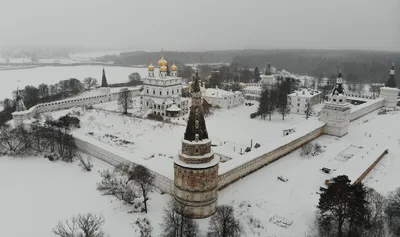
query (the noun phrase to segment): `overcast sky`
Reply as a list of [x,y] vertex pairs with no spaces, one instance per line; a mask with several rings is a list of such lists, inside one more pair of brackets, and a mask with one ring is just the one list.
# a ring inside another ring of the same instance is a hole
[[363,49],[400,51],[400,0],[201,0],[195,1],[189,0],[22,0],[1,0],[0,13],[0,46],[77,46],[158,50],[162,48],[169,50],[241,49],[246,48],[290,48]]

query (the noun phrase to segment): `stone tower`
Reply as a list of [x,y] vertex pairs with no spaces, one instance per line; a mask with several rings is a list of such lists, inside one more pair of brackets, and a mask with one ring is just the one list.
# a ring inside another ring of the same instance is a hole
[[187,217],[196,219],[205,218],[211,215],[216,211],[218,184],[218,176],[219,158],[215,156],[211,146],[211,140],[209,140],[208,134],[203,113],[201,93],[200,90],[198,72],[194,78],[192,96],[192,104],[190,110],[186,129],[182,143],[182,147],[178,155],[174,160],[174,195],[176,202],[184,207],[183,215]]
[[347,134],[350,121],[350,116],[351,110],[348,102],[347,101],[347,97],[344,90],[343,85],[342,73],[340,71],[337,78],[336,84],[327,102],[325,102],[324,106],[321,112],[320,120],[326,123],[324,133],[330,135],[341,137]]
[[17,87],[16,96],[16,102],[15,106],[16,106],[15,110],[12,114],[14,122],[14,124],[17,128],[17,126],[22,126],[25,119],[29,119],[29,114],[26,110],[26,108],[24,104],[23,99],[19,92],[18,88]]
[[395,74],[395,68],[393,63],[392,65],[387,83],[386,82],[385,87],[380,88],[380,97],[385,99],[384,106],[387,107],[392,108],[396,108],[398,95],[399,91],[396,87]]

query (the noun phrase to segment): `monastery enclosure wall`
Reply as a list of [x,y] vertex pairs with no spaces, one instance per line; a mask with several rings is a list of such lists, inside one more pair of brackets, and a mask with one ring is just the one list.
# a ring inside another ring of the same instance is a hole
[[[324,132],[325,123],[321,122],[305,122],[302,126],[300,130],[287,136],[281,138],[271,144],[265,151],[244,163],[234,167],[235,163],[235,159],[230,160],[225,163],[220,165],[219,184],[219,190],[229,185],[239,179],[261,168],[270,163],[279,159],[322,135]],[[244,159],[245,157],[241,158],[239,156],[236,160]],[[254,147],[252,152],[258,151]],[[251,156],[251,153],[247,154]]]
[[[12,114],[16,124],[21,123],[25,119],[31,119],[36,115],[40,113],[53,111],[63,109],[65,109],[77,106],[90,105],[102,103],[117,100],[119,96],[120,92],[113,92],[106,94],[102,94],[90,96],[82,97],[77,97],[46,103],[38,104],[32,107],[28,110],[19,112],[15,112]],[[138,96],[140,88],[129,89],[133,96]]]
[[378,109],[384,106],[385,101],[386,100],[382,98],[379,98],[372,100],[365,103],[357,106],[351,110],[350,119],[350,121],[353,121],[359,118],[372,112],[373,111]]
[[[130,155],[124,152],[114,148],[108,145],[85,136],[77,133],[73,133],[78,150],[102,161],[112,166],[117,167],[123,164],[136,166],[137,164],[125,158]],[[169,178],[151,170],[151,167],[147,167],[150,171],[155,177],[155,185],[161,192],[172,194],[173,188],[173,181]],[[172,163],[170,169],[173,170]]]

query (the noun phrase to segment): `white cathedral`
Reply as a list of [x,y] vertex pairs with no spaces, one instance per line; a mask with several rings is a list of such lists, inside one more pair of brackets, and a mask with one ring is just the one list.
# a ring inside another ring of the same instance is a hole
[[168,68],[168,64],[163,55],[158,62],[158,68],[155,68],[151,63],[148,67],[148,76],[143,79],[143,90],[140,95],[141,103],[141,110],[151,110],[153,114],[172,117],[179,116],[188,112],[188,99],[181,97],[182,91],[182,78],[177,76],[177,67],[174,63],[170,68],[170,76],[167,75]]

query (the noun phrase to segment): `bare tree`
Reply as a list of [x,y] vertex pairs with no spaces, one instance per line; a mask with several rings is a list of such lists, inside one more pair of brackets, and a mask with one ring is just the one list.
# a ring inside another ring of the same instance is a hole
[[128,109],[132,107],[133,103],[132,97],[132,93],[127,89],[129,88],[122,88],[120,91],[119,97],[118,99],[118,103],[120,106],[123,113],[123,114],[127,114],[128,113]]
[[96,86],[97,86],[97,83],[98,85],[97,79],[90,77],[86,77],[83,81],[84,84],[87,90],[89,91]]
[[366,196],[368,213],[367,220],[367,224],[362,232],[362,236],[369,237],[382,236],[386,236],[385,229],[385,214],[384,216],[385,204],[386,202],[384,196],[379,193],[373,189],[368,189],[367,198]]
[[7,152],[5,153],[15,154],[22,150],[24,147],[24,141],[25,140],[21,139],[21,134],[19,129],[17,128],[13,128],[8,124],[2,124],[0,127],[0,151]]
[[135,223],[135,225],[139,228],[140,236],[141,237],[150,237],[153,235],[151,234],[153,229],[149,220],[145,217],[143,218],[138,218]]
[[148,194],[154,190],[154,186],[155,178],[154,174],[152,174],[150,170],[145,167],[141,165],[136,165],[133,169],[129,176],[128,181],[133,181],[140,188],[143,198],[144,210],[146,214],[147,212],[147,206]]
[[217,207],[217,210],[210,220],[209,229],[207,235],[209,237],[239,237],[243,233],[242,226],[241,226],[239,221],[235,218],[234,214],[234,210],[232,206],[228,205],[222,205]]
[[114,172],[112,173],[108,170],[106,170],[101,173],[102,181],[99,183],[97,183],[97,189],[104,195],[110,195],[114,196],[118,199],[128,204],[135,204],[135,201],[138,197],[134,188],[127,184],[127,179],[125,175],[123,175],[119,172]]
[[177,203],[172,199],[164,210],[164,216],[163,221],[160,225],[162,229],[161,237],[197,237],[199,233],[199,227],[196,221],[192,219],[187,218],[183,215],[180,215],[185,213],[186,209],[185,207]]
[[399,236],[400,234],[400,188],[397,188],[396,190],[390,193],[387,199],[387,204],[385,209],[385,213],[388,219],[388,225],[391,233],[395,236]]
[[103,216],[97,216],[91,212],[86,214],[79,214],[78,216],[74,216],[71,220],[67,220],[62,222],[60,221],[53,230],[53,232],[56,236],[63,237],[103,237],[106,235],[101,228],[105,221]]
[[91,160],[90,156],[86,157],[86,159],[84,158],[79,154],[76,156],[78,156],[79,162],[79,166],[81,166],[83,170],[87,171],[91,171],[92,167],[93,169],[93,164],[91,164]]

